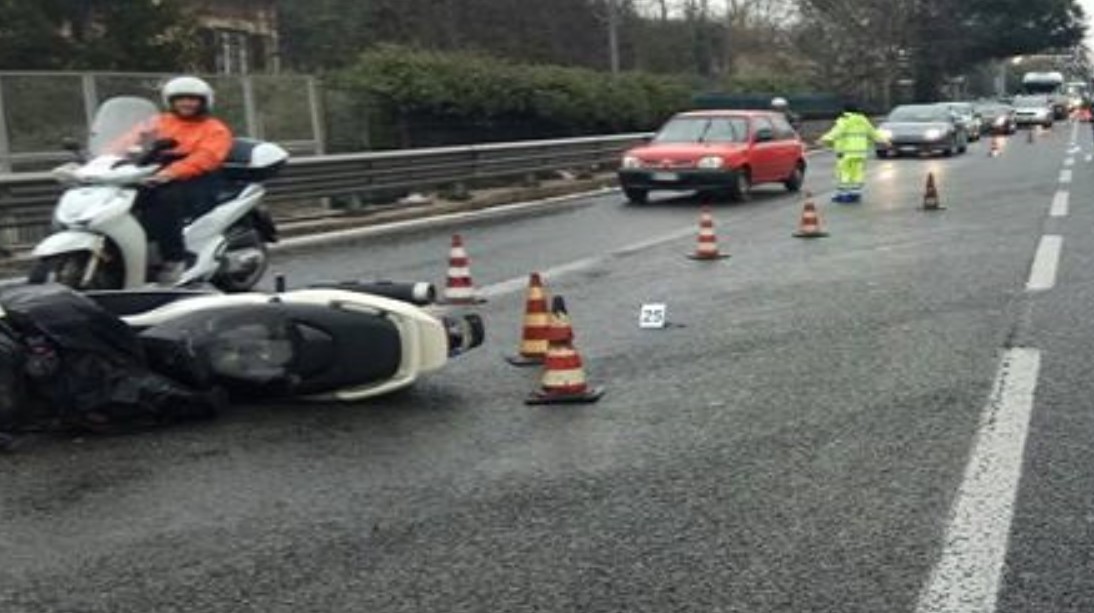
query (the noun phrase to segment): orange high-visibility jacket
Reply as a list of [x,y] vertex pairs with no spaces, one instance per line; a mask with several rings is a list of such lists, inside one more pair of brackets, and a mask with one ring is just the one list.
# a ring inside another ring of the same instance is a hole
[[154,124],[154,132],[157,138],[177,140],[178,146],[171,152],[185,156],[166,167],[162,172],[175,180],[184,180],[207,174],[221,168],[231,149],[233,141],[231,130],[220,120],[206,116],[195,119],[183,119],[172,113],[164,113],[157,117]]

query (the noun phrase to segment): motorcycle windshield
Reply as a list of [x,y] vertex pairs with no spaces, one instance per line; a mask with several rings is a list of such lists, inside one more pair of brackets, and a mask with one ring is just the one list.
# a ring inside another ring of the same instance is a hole
[[[98,109],[89,134],[88,151],[93,157],[111,153],[119,153],[130,146],[141,145],[144,139],[155,137],[151,132],[154,125],[154,118],[160,113],[154,103],[144,98],[132,97],[117,97],[105,101]],[[143,134],[141,130],[148,130],[149,134]]]

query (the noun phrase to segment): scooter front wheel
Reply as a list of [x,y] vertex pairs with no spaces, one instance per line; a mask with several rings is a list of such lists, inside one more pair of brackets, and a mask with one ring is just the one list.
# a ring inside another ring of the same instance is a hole
[[80,252],[59,255],[41,259],[36,262],[28,276],[28,283],[35,284],[55,283],[79,290],[98,290],[121,289],[122,285],[121,279],[100,262],[88,276],[88,268],[92,263],[90,252]]

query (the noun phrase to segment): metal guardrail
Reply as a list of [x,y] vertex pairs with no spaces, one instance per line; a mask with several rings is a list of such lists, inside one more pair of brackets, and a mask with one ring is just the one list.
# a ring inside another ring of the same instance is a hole
[[[276,217],[281,204],[338,196],[368,195],[403,190],[416,190],[463,184],[477,180],[498,179],[571,168],[585,168],[617,161],[623,151],[650,135],[644,134],[626,134],[609,136],[364,153],[293,158],[280,175],[267,183],[270,193],[268,200]],[[18,174],[0,174],[0,246],[16,247],[40,240],[48,231],[52,210],[63,188],[47,173],[22,173]]]

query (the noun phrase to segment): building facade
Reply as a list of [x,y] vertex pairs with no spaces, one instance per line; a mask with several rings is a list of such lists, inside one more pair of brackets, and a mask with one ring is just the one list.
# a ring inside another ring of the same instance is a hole
[[220,74],[239,75],[257,73],[276,73],[280,71],[278,28],[278,14],[275,0],[185,0],[198,23],[205,52],[202,69]]

